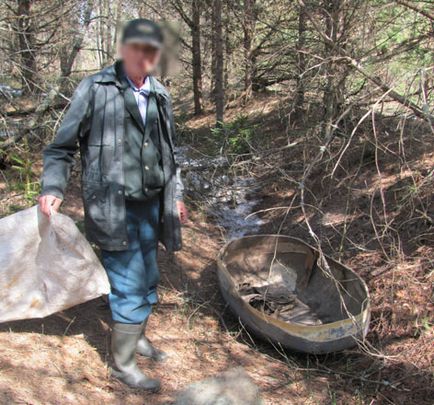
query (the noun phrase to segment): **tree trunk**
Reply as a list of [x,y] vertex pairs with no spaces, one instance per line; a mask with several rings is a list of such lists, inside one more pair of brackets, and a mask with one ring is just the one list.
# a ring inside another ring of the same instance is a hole
[[122,12],[122,2],[121,4],[120,2],[116,4],[116,13],[114,31],[113,38],[113,45],[114,53],[116,53],[118,44],[119,34],[121,30],[122,24],[122,17],[123,19]]
[[112,12],[111,3],[107,0],[99,0],[99,16],[107,16],[107,18],[102,18],[98,19],[98,28],[97,35],[98,51],[100,66],[102,68],[106,66],[108,62],[112,60],[114,51],[113,46],[114,41],[111,30],[111,24],[106,20],[113,20],[113,16]]
[[244,35],[243,39],[244,61],[245,65],[244,70],[244,83],[245,99],[250,98],[252,94],[252,89],[255,63],[253,59],[252,49],[252,45],[256,23],[256,15],[254,10],[256,2],[256,0],[244,0],[244,14],[243,29]]
[[[323,130],[323,137],[328,138],[333,131],[333,121],[339,113],[344,101],[345,87],[348,65],[342,64],[333,59],[340,57],[340,49],[344,49],[343,45],[339,46],[338,41],[344,45],[343,37],[344,33],[341,33],[343,21],[342,20],[342,10],[343,0],[324,0],[324,14],[326,25],[326,34],[331,40],[331,42],[326,41],[324,49],[324,58],[330,58],[330,61],[325,65],[326,83],[323,96],[324,113],[323,118],[324,125]],[[338,33],[342,34],[338,38]]]
[[213,0],[208,3],[210,3],[210,13],[208,16],[208,21],[210,21],[211,29],[211,35],[208,36],[209,40],[209,45],[211,53],[210,70],[210,78],[209,97],[211,102],[215,103],[215,88],[216,66],[216,48],[214,38],[214,30],[215,32],[214,23],[214,4]]
[[61,84],[61,92],[62,90],[62,86],[64,86],[63,79],[69,77],[71,73],[74,62],[76,58],[82,47],[85,34],[88,27],[90,23],[93,6],[93,0],[88,0],[86,3],[86,7],[83,14],[83,23],[78,26],[76,30],[72,44],[68,44],[68,46],[63,47],[60,53]]
[[223,124],[224,112],[224,90],[223,79],[224,81],[223,72],[224,63],[223,52],[222,20],[222,0],[213,0],[213,13],[212,17],[213,21],[213,41],[215,49],[215,95],[216,117],[217,126]]
[[201,0],[192,0],[192,25],[191,29],[192,39],[192,56],[193,78],[194,109],[194,114],[198,115],[202,113],[202,73],[201,50],[201,32],[200,27],[201,5]]
[[115,3],[108,0],[105,0],[105,8],[108,18],[109,21],[105,24],[104,23],[105,33],[105,38],[106,50],[105,54],[104,65],[107,65],[109,61],[111,61],[113,57],[113,41],[112,32],[111,30],[112,26],[111,21],[113,21],[112,5],[114,6]]
[[[104,22],[103,18],[98,18],[97,22],[98,24],[96,32],[97,37],[96,40],[98,52],[98,59],[100,68],[104,67],[104,43],[103,26]],[[102,0],[98,0],[98,15],[100,16],[104,15],[103,3]]]
[[225,0],[223,3],[223,9],[222,13],[224,18],[222,22],[223,26],[225,27],[223,35],[224,49],[224,70],[223,77],[224,75],[223,85],[224,89],[229,88],[229,79],[231,75],[231,68],[230,64],[232,59],[233,48],[231,39],[234,28],[231,22],[231,0]]
[[36,52],[34,45],[34,33],[30,10],[32,4],[32,0],[17,0],[18,8],[18,17],[17,19],[19,44],[21,57],[22,73],[22,80],[23,92],[27,94],[35,92],[37,79]]
[[305,81],[303,75],[306,69],[306,58],[304,52],[305,43],[306,25],[306,17],[305,8],[304,4],[299,6],[298,27],[298,39],[296,47],[297,53],[297,68],[298,72],[297,79],[295,100],[294,104],[295,112],[295,119],[301,119],[304,111],[303,108],[305,96]]

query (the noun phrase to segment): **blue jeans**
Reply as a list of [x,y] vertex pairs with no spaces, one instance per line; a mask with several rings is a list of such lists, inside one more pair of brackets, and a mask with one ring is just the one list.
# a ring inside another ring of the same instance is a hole
[[128,249],[123,251],[112,251],[102,250],[102,261],[107,273],[111,287],[111,292],[109,296],[109,300],[113,321],[123,323],[129,323],[136,324],[141,323],[148,318],[152,310],[152,305],[158,302],[157,287],[160,277],[157,262],[159,212],[159,195],[147,201],[126,201],[126,214],[128,238]]

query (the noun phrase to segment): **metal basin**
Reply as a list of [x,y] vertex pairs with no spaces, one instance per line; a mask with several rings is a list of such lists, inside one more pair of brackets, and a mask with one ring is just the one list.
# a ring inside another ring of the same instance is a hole
[[318,266],[318,251],[298,238],[279,235],[252,235],[233,240],[223,247],[217,258],[219,283],[223,297],[240,320],[245,325],[259,337],[280,346],[299,351],[318,354],[332,352],[350,348],[365,338],[368,329],[370,316],[368,290],[364,281],[352,270],[327,256],[328,270]]

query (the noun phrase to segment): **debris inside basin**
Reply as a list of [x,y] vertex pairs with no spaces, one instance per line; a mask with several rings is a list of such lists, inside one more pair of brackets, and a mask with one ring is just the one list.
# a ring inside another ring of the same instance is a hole
[[230,163],[225,156],[212,157],[203,155],[198,157],[198,153],[187,146],[182,146],[177,149],[178,161],[182,169],[187,194],[205,205],[207,214],[214,218],[217,224],[225,230],[225,235],[228,240],[255,233],[259,230],[262,220],[254,213],[254,208],[260,200],[259,187],[254,177],[241,173],[234,173],[230,168]]

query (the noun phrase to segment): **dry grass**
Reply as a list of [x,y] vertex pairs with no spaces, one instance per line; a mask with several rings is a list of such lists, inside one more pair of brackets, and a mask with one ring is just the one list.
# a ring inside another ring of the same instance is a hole
[[[242,164],[262,183],[262,203],[257,208],[268,222],[263,232],[280,232],[309,239],[306,217],[321,240],[323,251],[348,264],[368,281],[372,302],[372,322],[368,340],[371,346],[368,354],[359,349],[325,356],[296,354],[257,340],[248,333],[230,313],[219,293],[214,259],[222,243],[220,230],[208,220],[199,208],[194,210],[191,223],[184,229],[185,249],[173,258],[161,251],[160,258],[162,277],[161,302],[150,321],[149,337],[172,356],[166,365],[158,365],[140,358],[140,366],[150,374],[163,379],[163,391],[156,395],[150,395],[128,389],[108,377],[107,371],[110,316],[108,306],[101,300],[96,300],[42,320],[29,320],[0,325],[0,403],[79,404],[99,403],[122,404],[163,404],[172,401],[177,392],[190,383],[235,366],[242,366],[259,386],[266,404],[430,404],[433,396],[433,336],[432,327],[433,237],[432,170],[434,163],[432,135],[421,124],[388,119],[378,120],[377,139],[373,138],[371,126],[361,128],[358,138],[343,156],[334,176],[330,176],[346,139],[337,138],[324,158],[313,170],[306,185],[305,216],[301,210],[298,194],[298,184],[308,163],[320,144],[314,128],[294,128],[287,133],[281,119],[280,100],[263,97],[247,109],[230,110],[228,115],[233,117],[242,112],[261,125],[264,149],[274,148],[272,153],[261,152],[261,160]],[[0,202],[1,216],[30,203],[20,191],[12,193],[3,181]],[[82,212],[76,175],[65,202],[64,212],[81,221]],[[212,117],[206,116],[186,123],[200,144],[200,134],[207,134]],[[295,146],[281,149],[283,145],[296,142]],[[36,174],[40,169],[39,159],[35,165]],[[10,181],[11,175],[7,170],[3,172]]]

